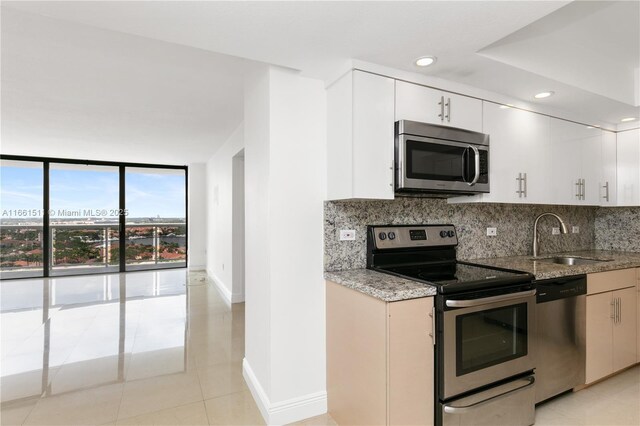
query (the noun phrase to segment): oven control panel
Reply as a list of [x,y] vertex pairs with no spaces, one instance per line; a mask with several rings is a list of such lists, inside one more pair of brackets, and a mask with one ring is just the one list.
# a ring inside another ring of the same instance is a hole
[[455,246],[458,242],[454,225],[388,225],[386,226],[375,226],[370,228],[371,235],[375,242],[376,249],[390,249],[405,248],[424,247]]

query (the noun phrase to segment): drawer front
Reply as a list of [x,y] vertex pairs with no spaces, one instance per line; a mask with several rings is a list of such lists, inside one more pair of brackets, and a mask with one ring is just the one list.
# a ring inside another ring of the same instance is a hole
[[636,276],[636,268],[631,268],[627,269],[618,270],[589,274],[587,276],[587,294],[594,294],[630,287],[636,286],[637,279]]

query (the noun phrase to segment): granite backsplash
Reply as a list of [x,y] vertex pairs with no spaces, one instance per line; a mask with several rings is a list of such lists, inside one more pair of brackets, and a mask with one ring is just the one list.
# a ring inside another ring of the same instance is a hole
[[618,250],[636,252],[640,252],[640,207],[610,207],[605,208],[599,208],[596,213],[595,222],[595,248],[602,250]]
[[[459,242],[457,253],[458,259],[471,259],[523,255],[531,254],[533,224],[536,216],[544,212],[557,213],[569,227],[569,235],[551,235],[551,228],[559,226],[552,217],[542,218],[539,224],[540,254],[593,249],[595,245],[594,225],[598,207],[539,205],[499,204],[448,204],[444,199],[412,198],[400,198],[387,201],[329,201],[324,204],[325,236],[325,270],[330,271],[361,268],[366,267],[366,226],[372,224],[454,224],[457,230]],[[356,231],[356,241],[339,241],[340,229],[352,229]],[[497,227],[497,237],[486,236],[486,227]],[[604,214],[599,220],[619,220]],[[571,233],[571,226],[579,226],[579,233]],[[634,211],[627,214],[638,219],[638,211]]]

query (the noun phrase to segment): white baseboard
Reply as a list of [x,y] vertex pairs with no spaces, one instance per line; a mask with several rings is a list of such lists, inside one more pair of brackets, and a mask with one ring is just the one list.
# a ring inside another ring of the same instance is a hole
[[265,421],[269,425],[282,425],[291,423],[323,414],[327,412],[327,396],[325,391],[309,394],[275,403],[271,403],[269,399],[245,357],[243,360],[243,375],[255,401]]
[[188,267],[189,271],[206,271],[206,265],[189,265]]
[[216,287],[220,293],[227,304],[230,305],[232,302],[232,293],[228,290],[220,279],[211,270],[207,269],[207,274],[211,280],[215,283]]

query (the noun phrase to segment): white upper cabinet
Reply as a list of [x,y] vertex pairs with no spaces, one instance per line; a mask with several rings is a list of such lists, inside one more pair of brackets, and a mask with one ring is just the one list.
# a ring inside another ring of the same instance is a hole
[[490,155],[489,164],[491,193],[469,197],[459,197],[449,200],[454,203],[463,202],[541,203],[548,201],[550,184],[549,139],[549,117],[484,101],[483,129],[490,137]]
[[551,196],[549,201],[555,204],[578,205],[601,205],[603,179],[603,133],[600,129],[558,119],[551,119]]
[[394,79],[359,71],[351,71],[327,89],[327,118],[328,122],[327,137],[327,196],[328,200],[351,199],[394,199],[393,179],[394,143]]
[[622,206],[636,206],[640,205],[640,129],[617,132],[617,205]]
[[600,205],[605,206],[617,206],[617,179],[616,174],[617,152],[617,147],[616,134],[609,131],[602,131],[602,155],[601,159],[602,165],[602,180],[600,186]]
[[396,81],[395,120],[408,120],[450,126],[474,131],[482,132],[482,101],[477,99],[401,81]]

